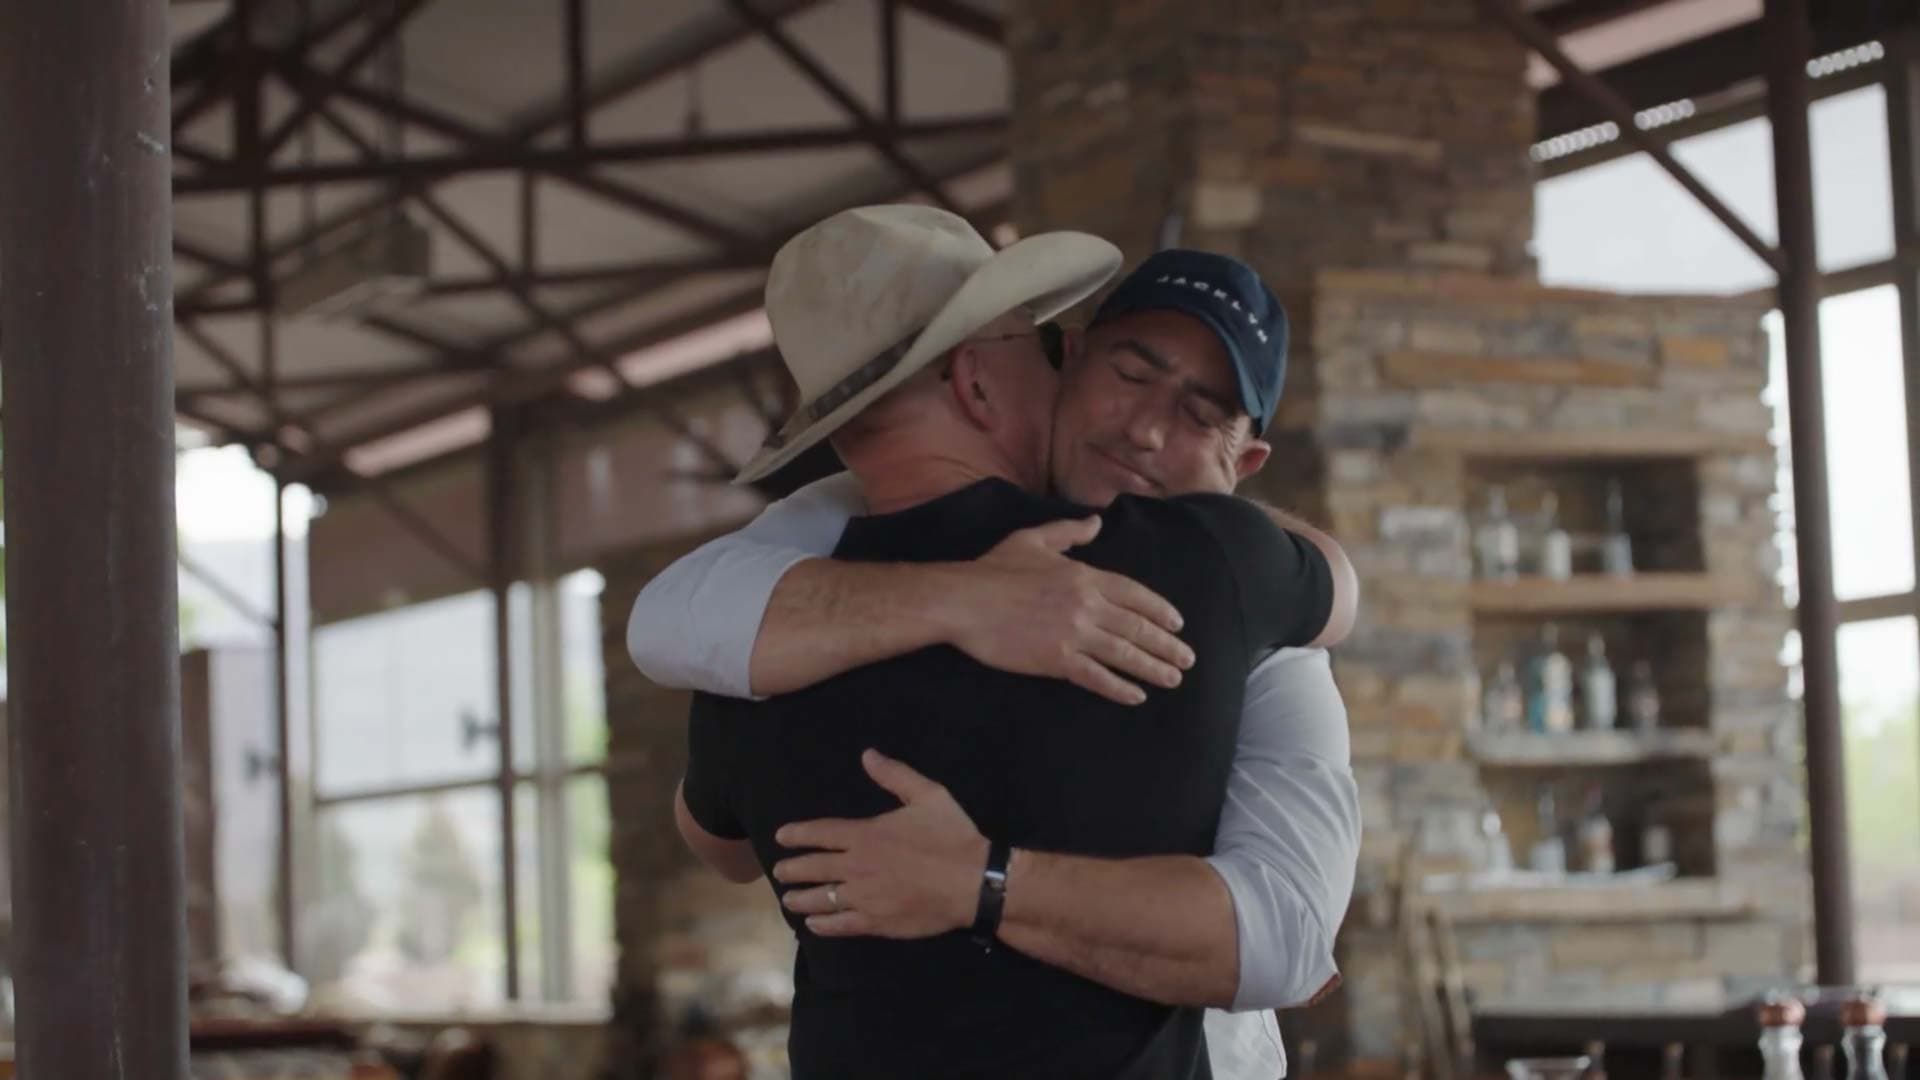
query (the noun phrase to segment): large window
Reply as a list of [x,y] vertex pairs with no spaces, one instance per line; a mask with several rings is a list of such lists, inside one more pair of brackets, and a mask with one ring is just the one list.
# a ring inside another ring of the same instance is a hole
[[[1816,101],[1811,117],[1818,259],[1828,278],[1829,297],[1821,304],[1821,342],[1835,589],[1843,622],[1838,636],[1859,975],[1865,981],[1920,980],[1920,670],[1920,629],[1909,469],[1910,418],[1906,414],[1906,371],[1920,368],[1920,357],[1904,356],[1899,313],[1886,93],[1871,85]],[[1538,185],[1536,252],[1547,283],[1635,292],[1731,293],[1770,288],[1775,280],[1765,265],[1645,155],[1633,154],[1552,177]],[[1752,118],[1675,141],[1674,154],[1769,241],[1777,236],[1769,123]],[[1779,315],[1765,320],[1773,339],[1773,372],[1762,397],[1779,412],[1773,437],[1780,448],[1781,580],[1791,600],[1798,596],[1784,364]],[[1786,643],[1789,662],[1797,663],[1798,636]]]
[[[1773,285],[1772,271],[1647,155],[1635,154],[1541,181],[1537,188],[1536,250],[1546,283],[1639,292],[1710,293],[1739,292]],[[1871,86],[1815,102],[1811,116],[1819,257],[1823,270],[1837,270],[1885,259],[1893,253],[1885,94],[1879,86]],[[1769,242],[1777,238],[1770,123],[1759,117],[1674,142],[1674,155]]]
[[1848,831],[1854,874],[1858,976],[1866,982],[1920,982],[1920,678],[1916,678],[1915,658],[1920,655],[1920,628],[1912,615],[1844,625],[1838,636],[1849,795]]
[[512,941],[505,934],[504,839],[492,596],[476,592],[323,627],[314,634],[315,680],[313,812],[299,925],[301,966],[322,995],[362,1010],[461,1008],[497,1004],[505,997],[508,950],[519,960],[521,999],[604,1001],[612,969],[612,885],[604,782],[599,773],[606,742],[598,622],[599,576],[588,570],[548,584],[514,586],[509,608],[517,910]]

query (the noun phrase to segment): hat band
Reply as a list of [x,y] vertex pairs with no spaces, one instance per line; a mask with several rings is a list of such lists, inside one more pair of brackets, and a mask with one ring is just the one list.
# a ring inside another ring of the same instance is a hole
[[918,338],[920,331],[915,331],[912,335],[885,350],[827,389],[811,401],[800,406],[795,413],[779,430],[769,434],[763,444],[763,450],[779,450],[798,435],[875,383],[897,365]]

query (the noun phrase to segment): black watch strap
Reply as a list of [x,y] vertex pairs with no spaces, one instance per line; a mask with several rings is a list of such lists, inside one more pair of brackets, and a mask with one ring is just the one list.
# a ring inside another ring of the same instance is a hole
[[990,845],[987,861],[983,870],[976,916],[970,932],[973,939],[984,948],[991,950],[1003,915],[1007,880],[1007,872],[1011,854],[1011,844],[994,840]]

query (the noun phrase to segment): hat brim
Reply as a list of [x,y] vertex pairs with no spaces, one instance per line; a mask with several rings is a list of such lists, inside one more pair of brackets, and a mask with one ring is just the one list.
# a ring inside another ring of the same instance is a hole
[[[737,475],[735,484],[751,483],[772,474],[827,437],[873,403],[997,317],[1023,305],[1032,308],[1037,322],[1051,319],[1089,297],[1119,270],[1124,257],[1112,243],[1090,234],[1062,231],[1029,236],[998,252],[974,271],[912,342],[894,366],[868,386],[813,422],[790,432],[785,426]],[[795,415],[806,415],[804,402]]]

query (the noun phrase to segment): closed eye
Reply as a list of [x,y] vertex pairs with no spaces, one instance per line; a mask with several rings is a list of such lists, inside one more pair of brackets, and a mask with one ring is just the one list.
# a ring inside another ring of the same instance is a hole
[[1150,381],[1148,375],[1131,372],[1121,364],[1113,363],[1112,367],[1117,376],[1124,382],[1135,385],[1143,385]]

